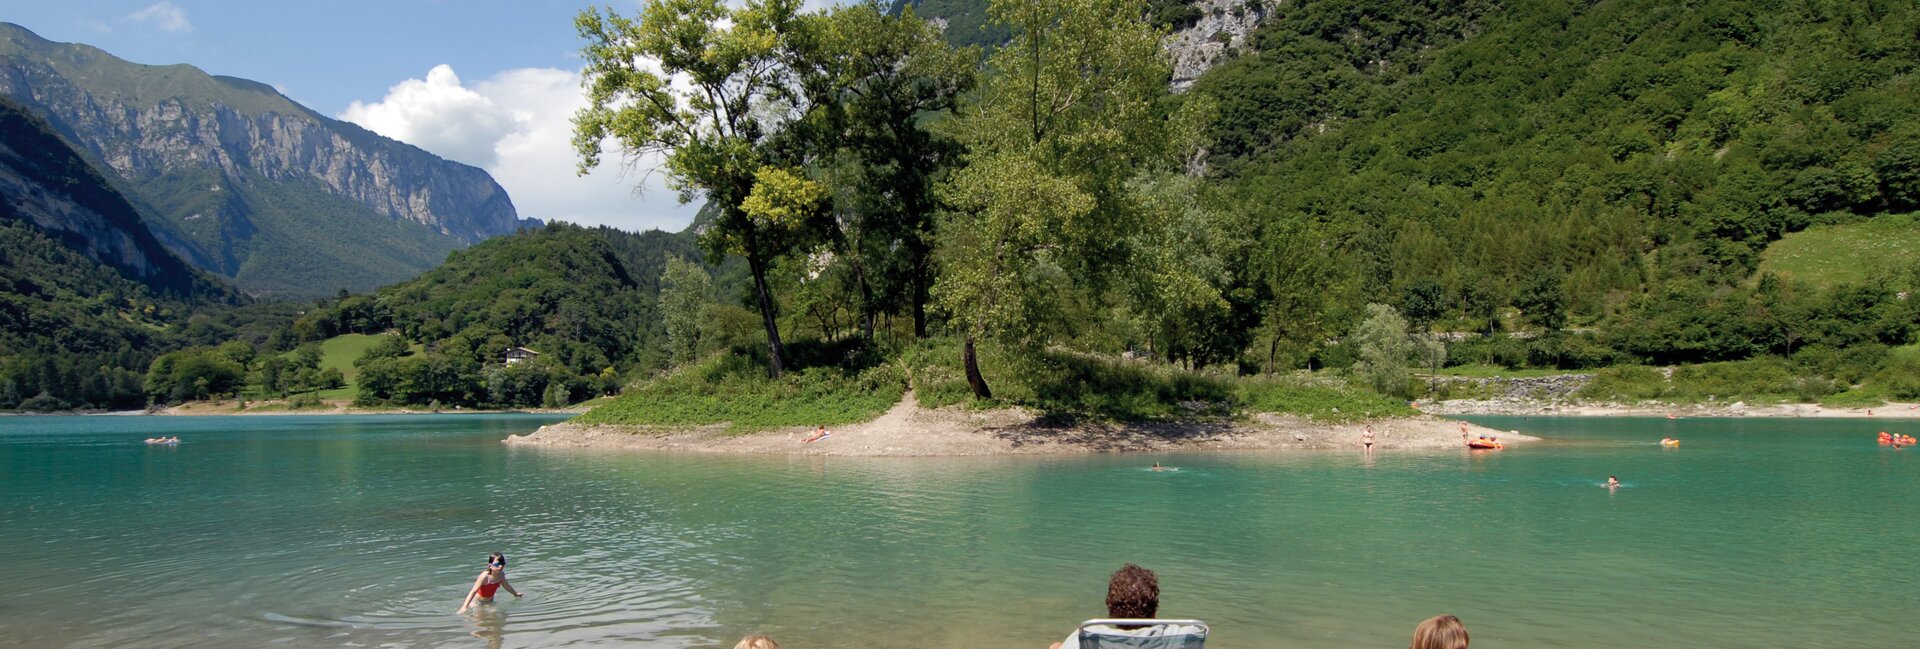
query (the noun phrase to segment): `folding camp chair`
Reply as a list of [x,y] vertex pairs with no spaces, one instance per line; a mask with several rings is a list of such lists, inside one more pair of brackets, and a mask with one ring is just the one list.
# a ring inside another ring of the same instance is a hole
[[[1075,634],[1080,649],[1202,649],[1210,629],[1203,621],[1190,619],[1093,619],[1082,623]],[[1122,626],[1143,628],[1122,630]]]

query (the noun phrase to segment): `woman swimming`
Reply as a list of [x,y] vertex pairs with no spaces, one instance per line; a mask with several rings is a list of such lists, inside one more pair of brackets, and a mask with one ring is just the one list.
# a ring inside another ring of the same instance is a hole
[[523,595],[510,585],[505,574],[506,560],[502,553],[495,552],[490,555],[486,569],[478,576],[457,613],[464,614],[474,603],[491,603],[498,589],[504,588],[518,599]]

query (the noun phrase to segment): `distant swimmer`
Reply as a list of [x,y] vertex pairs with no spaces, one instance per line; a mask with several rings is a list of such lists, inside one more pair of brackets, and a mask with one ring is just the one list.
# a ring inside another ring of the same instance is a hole
[[1150,470],[1155,471],[1164,471],[1169,470],[1158,462],[1154,462],[1150,469]]
[[802,443],[810,443],[828,438],[831,434],[824,426],[820,426],[817,430],[806,438],[802,440]]
[[1675,420],[1679,418],[1672,412],[1666,413],[1666,419]]
[[1679,440],[1675,439],[1670,436],[1664,436],[1660,442],[1661,446],[1672,447],[1676,447],[1680,444]]
[[506,559],[502,553],[494,552],[489,557],[486,567],[474,582],[457,613],[463,614],[476,603],[491,603],[497,590],[504,588],[516,598],[522,597],[522,593],[513,588],[508,581],[505,573]]
[[1609,475],[1606,486],[1610,489],[1618,489],[1621,485],[1616,476]]

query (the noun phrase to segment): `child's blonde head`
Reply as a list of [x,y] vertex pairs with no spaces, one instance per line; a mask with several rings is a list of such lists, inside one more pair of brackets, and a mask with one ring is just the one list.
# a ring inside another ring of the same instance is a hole
[[1424,621],[1417,626],[1412,637],[1410,649],[1468,649],[1469,633],[1458,618],[1452,615],[1439,615]]
[[778,643],[768,636],[759,634],[755,634],[746,636],[735,645],[734,649],[779,649]]

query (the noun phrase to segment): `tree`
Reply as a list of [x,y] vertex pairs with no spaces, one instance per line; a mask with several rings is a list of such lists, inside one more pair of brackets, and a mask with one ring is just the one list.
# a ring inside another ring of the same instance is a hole
[[709,320],[713,305],[711,276],[699,265],[676,256],[668,257],[661,281],[660,305],[668,339],[669,356],[674,362],[683,363],[693,360],[699,353],[704,328]]
[[882,308],[903,306],[911,310],[916,337],[927,336],[926,308],[933,279],[932,252],[935,241],[935,175],[958,160],[959,145],[929,126],[957,107],[959,97],[974,85],[978,51],[951,47],[938,27],[915,16],[910,5],[894,15],[877,0],[867,0],[806,18],[809,27],[795,43],[791,60],[814,107],[798,130],[814,151],[839,151],[840,155],[817,164],[834,188],[830,241],[839,259],[846,261],[861,302],[861,331],[871,338],[876,315]]
[[317,376],[315,382],[315,387],[322,389],[337,389],[345,386],[345,382],[343,373],[339,368],[333,367],[329,367],[320,371]]
[[1412,339],[1408,336],[1407,323],[1390,305],[1370,304],[1365,308],[1366,318],[1350,333],[1350,338],[1357,348],[1359,358],[1353,366],[1353,373],[1375,391],[1385,395],[1407,397],[1410,377],[1408,366],[1414,347]]
[[370,345],[354,363],[357,367],[376,360],[401,357],[410,353],[410,346],[405,338],[395,335],[385,335]]
[[1428,278],[1421,278],[1408,285],[1402,294],[1401,309],[1415,330],[1424,332],[1446,312],[1446,290],[1437,282]]
[[952,208],[941,228],[941,273],[934,295],[963,339],[962,358],[969,384],[976,398],[992,398],[979,368],[977,346],[981,339],[1028,340],[1035,331],[1029,314],[1049,299],[1045,277],[1056,276],[1089,285],[1127,270],[1138,259],[1126,234],[1154,219],[1132,182],[1144,171],[1171,166],[1196,135],[1200,121],[1191,109],[1168,116],[1161,107],[1171,69],[1159,44],[1161,33],[1143,22],[1144,6],[1136,0],[994,0],[989,11],[995,21],[1018,29],[1015,39],[989,57],[987,79],[976,101],[964,108],[953,126],[957,139],[969,147],[965,167],[956,171],[941,192]]
[[1560,330],[1566,324],[1568,300],[1560,274],[1542,269],[1531,274],[1513,298],[1513,304],[1532,323],[1550,332]]
[[[785,358],[767,274],[774,260],[790,251],[804,233],[795,221],[814,215],[789,199],[805,198],[804,176],[779,167],[769,138],[805,110],[804,97],[795,92],[783,45],[798,29],[799,0],[750,0],[736,9],[719,0],[646,0],[637,19],[593,8],[578,14],[574,24],[588,44],[582,49],[588,105],[575,115],[574,145],[582,175],[598,164],[606,140],[617,143],[631,162],[653,155],[663,156],[665,177],[684,202],[702,195],[719,213],[702,239],[709,252],[739,254],[747,260],[768,345],[771,375],[783,374]],[[766,180],[784,184],[763,191],[762,211],[748,210],[747,200]]]
[[1465,317],[1485,326],[1490,336],[1498,327],[1498,313],[1503,299],[1492,277],[1482,273],[1473,273],[1461,281],[1459,301]]
[[1266,296],[1262,328],[1267,343],[1266,372],[1278,371],[1278,356],[1283,348],[1313,349],[1335,333],[1333,314],[1338,305],[1341,266],[1336,262],[1333,242],[1299,219],[1267,223],[1252,211],[1244,211],[1242,222],[1250,222],[1245,231],[1266,231],[1253,251],[1249,264]]

